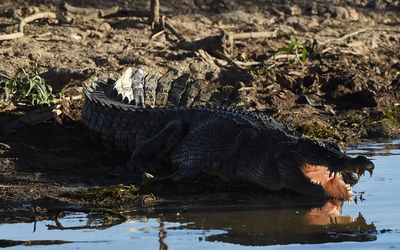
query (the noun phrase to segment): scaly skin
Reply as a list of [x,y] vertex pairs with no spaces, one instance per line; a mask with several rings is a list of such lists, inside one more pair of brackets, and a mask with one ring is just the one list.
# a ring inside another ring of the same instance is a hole
[[[167,180],[173,182],[187,181],[203,173],[219,176],[227,180],[251,183],[272,190],[289,189],[305,195],[320,197],[332,197],[350,200],[352,194],[350,185],[356,184],[365,170],[372,172],[374,164],[364,156],[352,158],[340,151],[336,144],[314,141],[303,137],[272,118],[260,114],[223,108],[207,108],[167,107],[159,108],[141,107],[121,102],[106,95],[108,86],[101,82],[94,89],[84,86],[86,99],[83,110],[82,122],[94,139],[114,149],[133,153],[128,166],[139,171],[157,175],[155,180]],[[159,175],[166,169],[174,174],[164,178]]]

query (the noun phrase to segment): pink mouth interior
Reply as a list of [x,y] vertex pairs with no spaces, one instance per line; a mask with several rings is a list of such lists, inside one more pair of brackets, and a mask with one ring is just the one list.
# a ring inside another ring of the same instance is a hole
[[350,185],[345,184],[342,177],[340,173],[332,174],[326,166],[322,165],[317,165],[305,164],[302,169],[303,173],[311,182],[319,185],[323,187],[323,188],[328,194],[334,198],[339,198],[343,199],[348,200],[352,197],[352,191]]

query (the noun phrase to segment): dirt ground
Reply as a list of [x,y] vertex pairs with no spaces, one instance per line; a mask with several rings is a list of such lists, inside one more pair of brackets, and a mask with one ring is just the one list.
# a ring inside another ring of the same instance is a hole
[[[327,1],[276,1],[270,0],[230,1],[187,0],[161,1],[161,13],[185,40],[180,39],[169,31],[155,35],[147,17],[102,14],[116,6],[120,9],[142,14],[149,9],[149,1],[70,0],[68,4],[88,10],[94,10],[94,14],[66,12],[61,0],[37,0],[21,1],[1,0],[0,5],[0,35],[17,32],[16,24],[24,17],[46,11],[56,13],[57,19],[41,19],[27,24],[24,29],[24,36],[17,39],[0,41],[0,73],[11,77],[22,69],[29,70],[35,65],[39,66],[43,76],[54,91],[63,93],[58,117],[36,125],[28,125],[16,120],[34,108],[22,104],[2,105],[0,111],[0,204],[0,214],[18,209],[31,213],[41,207],[92,204],[105,199],[97,196],[92,199],[64,194],[85,190],[90,187],[108,188],[119,197],[125,192],[134,192],[137,202],[144,198],[139,191],[132,189],[129,177],[124,174],[125,156],[118,157],[88,140],[79,124],[80,112],[83,97],[80,86],[83,82],[107,77],[110,73],[119,74],[128,66],[144,65],[157,66],[161,73],[173,68],[204,79],[218,91],[221,105],[265,113],[312,137],[331,139],[350,144],[362,139],[396,138],[400,133],[400,2],[387,0]],[[223,34],[241,34],[245,32],[264,32],[264,37],[235,38],[232,44],[224,44],[222,48],[231,59],[226,59],[215,53],[215,48],[220,49],[219,44],[197,42],[208,37],[217,36]],[[304,62],[281,52],[293,37],[297,37],[310,54]],[[249,62],[258,64],[254,66],[242,66]]]

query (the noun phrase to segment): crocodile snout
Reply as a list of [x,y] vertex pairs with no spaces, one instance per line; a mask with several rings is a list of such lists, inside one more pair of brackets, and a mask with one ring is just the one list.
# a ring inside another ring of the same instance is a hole
[[372,176],[375,166],[371,160],[364,156],[358,156],[355,158],[351,159],[349,163],[350,167],[350,168],[354,169],[358,176],[362,175],[365,171],[368,171],[370,174]]
[[372,161],[367,158],[368,157],[362,156],[357,156],[357,157],[349,159],[346,164],[346,168],[342,171],[343,178],[345,182],[345,183],[349,184],[353,186],[358,183],[361,177],[365,172],[365,171],[369,172],[371,176],[375,167]]

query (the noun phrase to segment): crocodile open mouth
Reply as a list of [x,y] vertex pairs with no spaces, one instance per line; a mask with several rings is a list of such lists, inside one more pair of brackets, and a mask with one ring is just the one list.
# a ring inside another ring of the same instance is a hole
[[353,194],[350,184],[346,184],[343,179],[341,172],[335,173],[331,172],[325,165],[319,165],[305,164],[302,168],[303,173],[312,183],[320,185],[325,191],[328,195],[332,197],[346,200],[350,200]]

